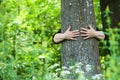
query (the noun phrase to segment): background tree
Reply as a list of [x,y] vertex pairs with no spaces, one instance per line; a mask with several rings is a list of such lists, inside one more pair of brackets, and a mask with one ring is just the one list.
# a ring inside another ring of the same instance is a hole
[[[103,31],[108,33],[109,35],[109,31],[106,29],[111,28],[119,28],[120,24],[120,0],[114,0],[116,1],[112,0],[100,0],[100,4],[101,14],[102,23],[103,27]],[[105,54],[110,54],[110,50],[107,48],[110,46],[109,41],[109,36],[106,36],[106,39],[107,43],[106,44],[107,46],[104,51]]]
[[[77,63],[81,62],[83,65],[82,70],[86,72],[84,73],[87,74],[85,65],[89,64],[94,66],[93,70],[88,74],[92,74],[92,75],[100,72],[100,64],[99,55],[98,44],[97,40],[93,38],[94,39],[82,40],[84,39],[80,36],[77,41],[65,41],[63,42],[61,52],[62,50],[62,66],[64,66],[68,67],[75,64],[76,63]],[[89,28],[88,27],[88,25],[93,24],[91,25],[95,28],[96,25],[95,24],[94,12],[93,7],[93,0],[83,0],[85,1],[81,0],[62,0],[62,6],[61,4],[62,8],[62,32],[64,32],[70,24],[71,27],[72,25],[72,30],[79,29],[79,31],[81,27]]]
[[[107,18],[108,17],[110,17],[110,27],[114,28],[119,26],[120,18],[120,13],[119,15],[120,11],[120,0],[114,0],[116,1],[110,0],[100,0],[101,13],[103,25],[104,29],[103,27],[104,31],[107,27],[108,29]],[[107,7],[109,10],[110,11],[108,16],[107,17],[105,10],[106,12]]]
[[108,59],[107,55],[105,58],[106,64],[107,64],[105,69],[104,72],[105,70],[105,74],[106,78],[104,79],[110,80],[114,80],[115,78],[115,80],[119,79],[118,75],[119,75],[120,70],[117,68],[120,67],[120,65],[117,65],[119,59],[120,53],[119,51],[120,47],[120,38],[117,36],[120,36],[120,0],[100,0],[101,17],[103,27],[103,31],[107,33],[108,36],[106,36],[106,42],[107,42],[104,49],[102,54],[104,55],[105,54],[111,54],[111,55]]

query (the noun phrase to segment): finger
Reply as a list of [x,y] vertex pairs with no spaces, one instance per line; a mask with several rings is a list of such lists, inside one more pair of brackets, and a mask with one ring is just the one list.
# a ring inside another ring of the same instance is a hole
[[68,31],[70,31],[71,27],[70,25],[67,30]]
[[90,37],[88,36],[86,37],[82,38],[84,39],[88,39]]
[[78,33],[79,35],[80,31],[76,30],[78,31],[72,31],[73,35],[74,34]]
[[80,35],[75,35],[72,37],[78,37]]
[[81,31],[80,30],[81,34],[85,34],[89,32],[85,31]]
[[87,26],[91,29],[93,29],[92,25]]
[[79,32],[77,32],[72,34],[76,35],[79,35],[81,33]]
[[71,40],[77,40],[77,38],[71,38]]
[[79,36],[80,35],[72,35],[70,39],[73,38],[75,38]]
[[87,37],[89,35],[87,34],[81,34],[82,37]]
[[85,30],[83,31],[89,30],[85,28],[81,28],[81,30]]
[[74,30],[72,31],[71,32],[75,33],[80,31],[78,30]]

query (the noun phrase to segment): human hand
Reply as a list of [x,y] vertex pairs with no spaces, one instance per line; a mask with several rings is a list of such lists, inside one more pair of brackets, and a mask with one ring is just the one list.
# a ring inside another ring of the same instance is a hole
[[81,32],[80,30],[81,33],[81,36],[85,39],[91,38],[95,37],[96,32],[92,26],[90,24],[89,27],[91,29],[81,28]]
[[76,30],[70,31],[71,27],[70,25],[69,28],[65,31],[64,36],[65,39],[72,40],[77,40],[76,36],[77,37],[78,37],[80,32],[78,31],[80,30]]

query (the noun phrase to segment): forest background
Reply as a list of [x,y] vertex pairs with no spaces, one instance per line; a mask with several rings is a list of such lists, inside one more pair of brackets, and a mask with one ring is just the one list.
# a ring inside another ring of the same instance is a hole
[[[60,29],[61,25],[61,20],[60,22],[61,14],[61,4],[60,0],[0,0],[0,80],[52,80],[62,80],[57,76],[60,74],[61,68],[61,61],[60,50],[61,44],[56,45],[52,42],[52,38],[55,33],[56,32]],[[120,76],[119,78],[120,72],[120,45],[119,41],[120,39],[119,37],[120,29],[116,28],[111,28],[110,24],[111,19],[108,17],[106,20],[108,26],[109,26],[105,33],[106,34],[110,36],[109,39],[109,46],[105,46],[107,42],[105,40],[101,40],[99,43],[99,47],[101,63],[102,68],[104,77],[105,80],[120,80]],[[94,0],[94,7],[97,27],[101,30],[103,29],[102,25],[101,16],[100,5],[99,0]],[[109,12],[110,14],[111,12],[108,7],[105,12],[105,16],[109,16]],[[105,53],[104,49],[109,49],[110,53]]]

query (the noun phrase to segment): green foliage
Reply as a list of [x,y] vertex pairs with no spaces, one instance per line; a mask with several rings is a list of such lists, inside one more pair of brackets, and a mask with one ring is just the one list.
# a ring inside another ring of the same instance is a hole
[[104,72],[105,78],[105,80],[120,80],[120,76],[119,78],[120,72],[120,68],[119,70],[120,66],[120,61],[119,63],[120,59],[120,56],[119,56],[115,54],[113,54],[113,55],[108,57],[109,59],[109,61],[105,64],[108,65],[105,73]]
[[101,31],[103,27],[102,26],[101,15],[100,6],[100,2],[99,1],[101,0],[94,0],[94,9],[96,22],[96,27],[100,29]]
[[120,76],[119,78],[120,72],[120,68],[119,70],[120,66],[120,61],[119,63],[120,59],[120,50],[119,52],[120,48],[119,46],[120,46],[119,40],[120,42],[120,39],[119,34],[120,36],[119,32],[120,34],[120,29],[117,28],[113,29],[110,28],[109,31],[110,35],[109,39],[110,47],[109,47],[111,54],[111,56],[108,56],[109,61],[106,62],[107,68],[105,74],[106,79],[104,80],[120,80]]
[[53,45],[52,40],[52,36],[57,30],[60,26],[59,22],[60,18],[60,0],[53,1],[49,0],[3,0],[0,5],[1,10],[0,11],[0,56],[0,79],[3,80],[21,80],[19,79],[25,80],[29,80],[34,78],[37,80],[42,80],[42,76],[46,74],[44,73],[47,72],[47,67],[48,67],[55,63],[59,63],[60,65],[60,54],[59,49],[60,49],[59,45]]

